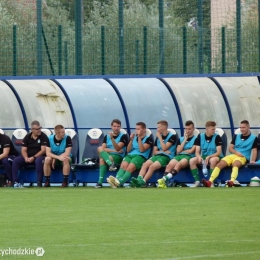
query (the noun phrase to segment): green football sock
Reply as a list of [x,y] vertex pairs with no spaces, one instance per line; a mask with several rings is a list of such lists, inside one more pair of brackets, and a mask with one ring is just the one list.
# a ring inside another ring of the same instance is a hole
[[121,168],[120,168],[116,175],[117,180],[118,179],[122,177],[125,173],[125,170]]
[[103,183],[103,179],[105,175],[107,170],[107,166],[105,165],[100,165],[99,176],[99,178],[98,183],[101,184]]
[[106,164],[110,166],[112,163],[112,161],[111,161],[108,153],[104,151],[103,151],[101,152],[100,153],[100,157],[104,160]]
[[192,175],[195,180],[195,181],[199,181],[199,178],[198,169],[195,169],[191,170]]
[[127,171],[125,171],[125,173],[122,177],[118,179],[121,185],[125,183],[131,176],[131,173]]

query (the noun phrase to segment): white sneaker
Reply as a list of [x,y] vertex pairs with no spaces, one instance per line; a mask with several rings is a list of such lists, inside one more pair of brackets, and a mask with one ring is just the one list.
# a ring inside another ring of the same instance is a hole
[[111,186],[113,188],[117,188],[120,184],[120,183],[115,177],[110,175],[108,179],[107,177],[107,181]]
[[195,184],[189,187],[193,188],[201,186],[200,185],[200,181],[197,181],[194,183]]
[[116,177],[115,179],[115,177],[110,175],[109,178],[112,183],[116,186],[118,186],[116,187],[120,186],[120,183]]
[[112,189],[113,188],[117,188],[117,186],[116,186],[111,182],[109,178],[105,179],[107,180],[107,183],[109,183]]
[[212,188],[214,188],[215,187],[214,182],[212,182],[211,187]]
[[20,183],[15,182],[14,187],[15,188],[24,188],[22,184]]
[[112,165],[109,166],[109,171],[117,171],[117,166],[116,168],[113,162]]

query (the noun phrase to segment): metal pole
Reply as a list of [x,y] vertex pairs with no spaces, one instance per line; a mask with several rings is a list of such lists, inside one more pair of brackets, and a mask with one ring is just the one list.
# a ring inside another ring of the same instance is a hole
[[65,58],[64,56],[65,66],[65,75],[66,75],[70,74],[68,72],[68,43],[66,40],[64,43],[64,54]]
[[58,74],[61,75],[62,75],[62,25],[58,25]]
[[[208,67],[208,73],[211,73],[212,67],[212,60],[211,56],[212,58],[211,45],[211,34],[210,32],[210,36],[207,40],[207,47],[208,45],[207,49],[208,51],[207,50],[208,61],[207,59]],[[207,30],[209,30],[208,28]]]
[[144,69],[143,73],[146,74],[147,74],[147,28],[145,25],[143,28],[143,36],[144,40],[143,38],[144,44],[143,42],[144,46],[143,44],[144,59],[144,65],[143,63],[144,68],[143,71]]
[[37,75],[41,76],[43,73],[43,69],[42,62],[43,64],[42,51],[42,0],[37,0],[37,43],[36,41],[37,49]]
[[202,74],[203,74],[203,66],[204,68],[203,61],[203,10],[202,8],[203,4],[203,0],[198,0],[198,59],[199,73]]
[[124,0],[118,0],[119,12],[119,29],[118,33],[119,39],[119,74],[123,75],[124,73],[124,18],[123,14],[124,4]]
[[82,53],[83,55],[82,48],[82,21],[83,23],[82,16],[82,1],[84,0],[75,0],[75,64],[76,72],[75,70],[76,75],[82,75],[83,69],[83,64]]
[[183,74],[187,74],[187,28],[185,27],[182,28],[183,32]]
[[105,75],[105,26],[101,26],[101,61],[102,71],[102,75]]
[[237,71],[238,73],[242,72],[242,60],[241,55],[242,51],[241,44],[242,46],[241,33],[241,0],[236,0],[236,19],[237,29],[236,27],[237,33],[237,67]]
[[139,74],[139,40],[136,40],[136,45],[135,43],[136,51],[136,74]]
[[223,74],[226,73],[226,40],[225,31],[225,27],[222,27],[222,72]]
[[159,72],[160,74],[164,74],[164,0],[158,0],[159,2]]
[[13,76],[17,76],[17,27],[15,23],[13,26]]

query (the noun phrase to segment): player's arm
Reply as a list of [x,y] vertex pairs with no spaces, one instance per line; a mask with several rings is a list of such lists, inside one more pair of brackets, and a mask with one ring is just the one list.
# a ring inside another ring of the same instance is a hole
[[159,152],[160,154],[160,152],[157,146],[154,146],[153,149],[153,155],[157,155]]
[[170,142],[168,142],[165,144],[162,138],[162,135],[158,132],[157,131],[156,136],[158,139],[162,148],[162,152],[163,150],[164,152],[168,150],[168,148],[173,144]]
[[209,156],[209,158],[214,157],[219,157],[221,155],[222,151],[222,145],[220,145],[216,147],[216,153],[213,154]]
[[201,149],[200,145],[195,145],[195,155],[197,158],[199,163],[203,162],[202,161],[201,153]]
[[5,147],[3,150],[3,152],[0,156],[0,160],[2,160],[4,158],[8,157],[10,151],[10,147]]
[[201,154],[200,139],[200,133],[195,140],[194,144],[195,146],[195,155],[198,159],[200,163],[202,160]]
[[186,134],[185,137],[182,142],[183,143],[179,143],[177,147],[177,154],[181,153],[183,151],[185,143],[186,143],[188,137],[187,136]]
[[190,154],[195,153],[196,147],[197,146],[193,145],[192,148],[188,149],[184,151],[185,153]]
[[256,162],[257,154],[257,148],[253,148],[252,150],[250,163],[255,163]]
[[127,146],[127,153],[128,153],[132,150],[133,140],[135,138],[135,134],[131,134],[130,136],[130,140]]
[[62,154],[68,157],[70,157],[71,152],[72,148],[73,147],[66,147],[65,152]]
[[23,146],[22,146],[21,150],[21,154],[24,159],[25,159],[26,162],[28,158],[27,148],[28,149],[27,147]]
[[138,138],[138,144],[140,152],[144,152],[151,147],[151,144],[148,143],[144,143],[143,145],[142,140],[141,138]]
[[259,145],[259,139],[256,137],[252,146],[251,158],[250,163],[255,163],[257,158],[257,153]]
[[117,144],[114,138],[113,134],[112,134],[110,135],[111,139],[112,142],[116,152],[117,152],[122,149],[123,145],[121,142],[122,146],[120,147],[118,142]]
[[[121,152],[123,147],[127,145],[127,137],[125,133],[120,139],[120,140],[117,144],[116,142],[116,147],[114,144],[114,146],[116,150],[116,152]],[[114,137],[112,141],[114,140],[115,142]]]
[[35,157],[33,158],[36,158],[45,154],[46,154],[46,145],[42,145],[41,148],[41,150],[33,156]]
[[237,156],[244,157],[243,154],[242,154],[236,150],[234,148],[234,144],[231,143],[229,147],[229,152],[233,154],[236,154]]

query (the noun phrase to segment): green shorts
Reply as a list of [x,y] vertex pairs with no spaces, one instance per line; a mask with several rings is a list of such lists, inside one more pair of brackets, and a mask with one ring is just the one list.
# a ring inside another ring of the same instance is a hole
[[136,169],[136,170],[140,170],[143,164],[146,160],[143,156],[137,155],[126,155],[128,156],[124,157],[123,161],[130,163],[128,164],[133,163],[135,165]]
[[184,154],[180,154],[176,156],[172,159],[174,159],[178,161],[179,162],[183,159],[187,159],[188,163],[192,157],[190,155]]
[[162,165],[160,166],[164,167],[169,163],[171,159],[167,156],[163,155],[154,155],[156,156],[152,156],[152,157],[148,159],[151,160],[153,162],[159,161],[158,162]]
[[[57,159],[55,159],[55,166],[60,167],[58,166],[63,166],[63,161],[61,161]],[[72,158],[70,158],[70,165],[72,162]]]
[[117,154],[109,154],[109,157],[110,155],[113,159],[114,164],[116,165],[120,165],[123,159],[123,157]]

